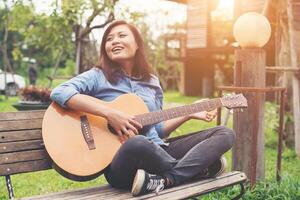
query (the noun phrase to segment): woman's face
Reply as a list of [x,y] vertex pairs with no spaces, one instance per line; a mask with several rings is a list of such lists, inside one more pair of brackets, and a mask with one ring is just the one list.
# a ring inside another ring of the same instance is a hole
[[105,48],[107,54],[110,59],[115,62],[120,63],[123,61],[128,61],[133,60],[135,55],[138,48],[138,47],[133,34],[129,28],[125,25],[120,25],[113,27],[109,33],[106,39]]

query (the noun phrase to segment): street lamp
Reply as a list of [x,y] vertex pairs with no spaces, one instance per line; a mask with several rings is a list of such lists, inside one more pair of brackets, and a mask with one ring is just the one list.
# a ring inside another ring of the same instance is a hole
[[266,63],[266,54],[262,47],[269,41],[271,34],[271,27],[267,18],[259,13],[251,12],[241,15],[235,22],[233,29],[233,33],[236,40],[242,48],[235,49],[234,82],[234,86],[245,89],[250,88],[254,88],[255,92],[244,92],[248,102],[248,109],[242,113],[234,113],[233,118],[234,120],[233,127],[238,136],[235,141],[235,145],[233,149],[233,169],[245,172],[250,179],[251,186],[253,186],[256,180],[263,179],[264,177],[264,104],[265,100],[264,93],[256,92],[260,89],[265,88],[266,83],[265,79],[266,75],[265,69]]
[[271,28],[270,24],[268,20],[264,15],[254,12],[249,12],[240,16],[236,21],[233,28],[233,34],[236,40],[242,48],[257,48],[262,47],[269,41],[271,34]]

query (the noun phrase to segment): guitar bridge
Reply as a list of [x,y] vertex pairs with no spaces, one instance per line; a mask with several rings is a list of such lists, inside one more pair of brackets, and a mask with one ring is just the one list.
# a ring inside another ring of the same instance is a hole
[[85,140],[90,151],[91,150],[96,149],[92,133],[90,127],[87,116],[86,115],[82,115],[81,117],[80,115],[81,126],[81,130]]

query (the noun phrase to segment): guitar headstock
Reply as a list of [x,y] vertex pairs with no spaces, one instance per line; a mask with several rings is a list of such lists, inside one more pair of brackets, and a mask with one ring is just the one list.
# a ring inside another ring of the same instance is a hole
[[233,95],[226,96],[221,98],[221,101],[223,106],[229,108],[227,109],[240,108],[245,108],[249,105],[247,103],[247,99],[242,95],[244,94],[231,94]]

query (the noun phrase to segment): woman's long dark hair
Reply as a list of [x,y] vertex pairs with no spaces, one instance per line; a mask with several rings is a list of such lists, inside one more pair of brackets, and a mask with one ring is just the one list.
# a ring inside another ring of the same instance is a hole
[[142,36],[134,25],[130,24],[123,20],[116,20],[109,24],[104,33],[103,36],[100,47],[100,57],[99,64],[95,67],[102,68],[104,74],[109,82],[114,83],[118,82],[118,77],[115,73],[120,70],[120,68],[119,64],[111,60],[108,56],[105,47],[106,42],[108,34],[109,34],[112,29],[113,28],[119,25],[125,25],[130,29],[133,34],[138,47],[134,59],[134,63],[132,75],[135,77],[140,77],[142,80],[147,81],[150,79],[152,70],[146,58]]

